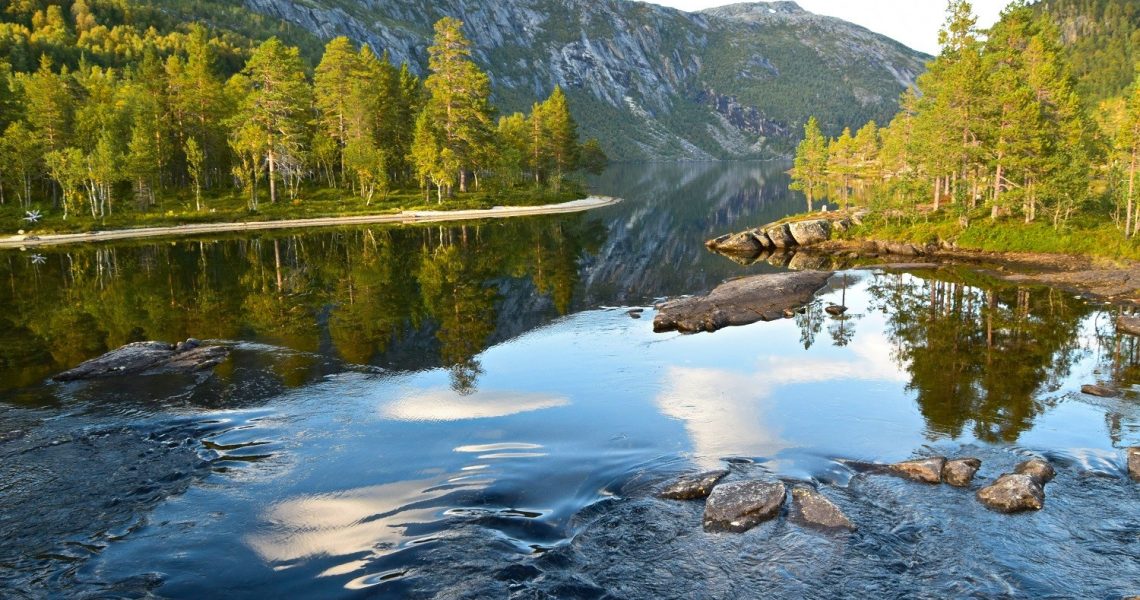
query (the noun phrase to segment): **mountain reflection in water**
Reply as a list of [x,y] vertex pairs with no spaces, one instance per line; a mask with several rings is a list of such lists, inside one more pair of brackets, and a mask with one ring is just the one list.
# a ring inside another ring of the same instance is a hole
[[[795,318],[695,335],[653,334],[651,305],[658,298],[706,291],[729,277],[778,269],[768,264],[741,266],[703,250],[703,240],[799,211],[803,197],[787,192],[787,165],[775,163],[619,165],[592,183],[597,191],[626,198],[620,205],[584,214],[441,226],[381,227],[48,249],[42,262],[15,251],[0,254],[0,517],[0,586],[6,596],[233,597],[378,595],[394,597],[808,597],[1013,596],[1116,597],[1140,591],[1139,488],[1126,478],[1122,447],[1140,444],[1138,341],[1113,329],[1113,311],[1047,288],[1011,286],[963,269],[843,272]],[[733,479],[758,478],[815,484],[859,524],[855,534],[826,535],[781,518],[740,536],[703,533],[699,503],[665,502],[653,493],[677,472],[727,467]],[[1042,512],[1011,517],[983,510],[970,491],[862,473],[856,465],[934,454],[979,456],[986,482],[1029,455],[1047,456],[1059,470]],[[192,337],[233,342],[233,357],[211,374],[55,384],[47,376],[130,340]],[[1126,392],[1119,398],[1092,398],[1077,391],[1095,380],[1113,381]],[[849,306],[839,317],[823,311],[830,302]],[[641,320],[626,314],[630,306],[647,308]]]

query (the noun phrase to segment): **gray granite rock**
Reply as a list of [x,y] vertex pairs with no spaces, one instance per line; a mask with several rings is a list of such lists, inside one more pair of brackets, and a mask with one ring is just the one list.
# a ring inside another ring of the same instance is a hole
[[1000,512],[1010,513],[1034,510],[1040,510],[1044,505],[1044,491],[1041,485],[1032,477],[1028,475],[1015,473],[1003,475],[991,485],[981,488],[977,493],[978,500],[987,507]]
[[703,518],[703,525],[706,531],[743,532],[764,521],[769,520],[777,516],[785,500],[786,489],[783,483],[778,482],[772,483],[753,480],[727,483],[715,487],[707,500]]
[[675,480],[661,492],[660,497],[677,500],[689,500],[707,498],[716,484],[728,474],[728,470],[716,470],[706,472],[681,476]]
[[794,519],[819,527],[837,529],[855,530],[856,527],[840,508],[816,490],[806,486],[795,486],[792,491],[794,502],[792,514]]

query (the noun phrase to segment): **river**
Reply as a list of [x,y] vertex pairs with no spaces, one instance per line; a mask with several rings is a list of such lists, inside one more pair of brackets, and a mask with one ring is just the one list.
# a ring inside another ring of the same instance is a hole
[[[374,226],[0,252],[0,578],[4,597],[552,597],[565,598],[760,597],[1117,597],[1140,592],[1140,486],[1126,477],[1123,448],[1140,444],[1140,406],[1131,388],[1140,378],[1136,341],[1113,332],[1112,310],[1048,288],[1011,286],[967,270],[843,272],[808,310],[792,319],[695,335],[652,333],[654,301],[708,290],[728,277],[781,269],[764,263],[745,267],[705,251],[703,240],[803,210],[780,163],[619,164],[590,182],[593,192],[625,198],[615,206],[584,213],[452,225]],[[663,501],[654,494],[678,473],[724,467],[733,479],[757,478],[815,485],[859,525],[854,534],[812,530],[782,517],[741,535],[702,532],[701,503]],[[1040,512],[1008,516],[988,511],[966,490],[865,473],[859,466],[932,454],[980,457],[982,484],[1029,456],[1047,457],[1059,470]],[[232,357],[212,373],[59,384],[49,376],[129,341],[191,337],[232,342]],[[1101,380],[1124,386],[1123,399],[1080,395],[1080,385]],[[821,310],[831,301],[851,308],[838,318]]]

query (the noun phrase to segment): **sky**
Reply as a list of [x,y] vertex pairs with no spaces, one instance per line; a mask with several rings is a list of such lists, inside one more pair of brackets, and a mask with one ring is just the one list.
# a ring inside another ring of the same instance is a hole
[[[933,55],[938,52],[937,34],[945,19],[946,0],[796,0],[801,7],[814,13],[837,17],[857,24],[892,38],[910,47]],[[974,11],[978,16],[979,27],[988,27],[997,21],[999,14],[1009,0],[973,0]],[[649,0],[655,3],[690,11],[735,3],[731,0]]]

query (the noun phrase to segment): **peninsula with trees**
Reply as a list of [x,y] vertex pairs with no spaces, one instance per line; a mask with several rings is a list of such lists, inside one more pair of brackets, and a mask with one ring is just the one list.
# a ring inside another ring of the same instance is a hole
[[67,232],[134,227],[394,213],[410,208],[467,209],[556,203],[585,196],[573,173],[602,168],[607,160],[597,140],[581,142],[565,94],[557,87],[526,114],[496,115],[489,78],[471,59],[472,47],[456,18],[438,20],[425,79],[342,36],[329,41],[317,65],[307,64],[300,50],[272,36],[261,43],[196,25],[163,31],[135,26],[130,11],[96,14],[84,0],[75,0],[67,11],[60,5],[18,1],[6,7],[0,29],[7,58],[0,63],[0,223],[4,231]]

